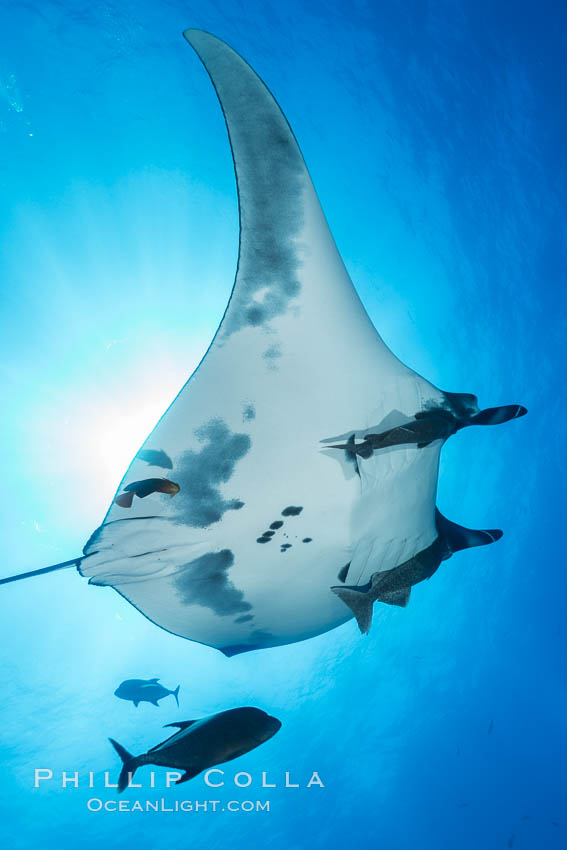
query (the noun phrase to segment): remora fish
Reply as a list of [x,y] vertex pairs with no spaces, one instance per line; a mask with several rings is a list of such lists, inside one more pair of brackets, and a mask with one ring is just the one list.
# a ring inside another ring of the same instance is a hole
[[515,418],[519,418],[527,413],[527,409],[521,405],[506,405],[475,412],[476,400],[474,405],[464,410],[459,408],[449,409],[441,407],[416,412],[413,419],[403,424],[377,434],[371,433],[365,435],[361,443],[356,443],[353,436],[344,444],[330,445],[325,448],[343,449],[348,453],[358,455],[364,459],[371,457],[374,451],[389,447],[415,444],[418,449],[424,448],[437,440],[445,440],[463,428],[475,425],[492,425],[501,424]]
[[133,482],[124,487],[124,492],[114,498],[114,502],[121,507],[127,508],[131,508],[134,495],[136,495],[140,498],[144,498],[156,492],[168,494],[172,499],[180,490],[179,485],[165,478],[151,478],[140,481]]
[[332,586],[332,590],[353,612],[360,630],[364,634],[368,633],[372,621],[373,605],[375,601],[404,607],[408,604],[412,586],[431,577],[438,569],[442,561],[449,559],[456,551],[478,546],[491,544],[502,537],[502,531],[497,529],[487,530],[473,530],[462,527],[449,521],[436,508],[436,525],[438,536],[432,544],[398,567],[388,570],[374,573],[367,584],[362,586]]
[[123,763],[118,782],[119,793],[125,790],[139,766],[151,764],[186,771],[176,784],[186,782],[208,768],[234,759],[254,749],[275,735],[281,727],[281,721],[254,707],[238,707],[200,719],[170,723],[166,727],[177,727],[178,731],[164,741],[139,756],[134,756],[113,739],[109,739]]
[[179,707],[179,703],[178,696],[180,687],[179,684],[175,690],[170,690],[159,684],[159,678],[154,678],[149,680],[137,679],[124,680],[115,691],[114,695],[121,699],[133,702],[136,708],[140,702],[148,702],[158,707],[159,700],[169,695],[173,695]]

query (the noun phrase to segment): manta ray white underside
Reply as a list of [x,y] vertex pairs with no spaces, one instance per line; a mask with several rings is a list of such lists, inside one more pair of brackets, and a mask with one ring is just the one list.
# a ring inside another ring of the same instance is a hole
[[[221,325],[203,361],[152,432],[121,483],[119,497],[85,547],[79,570],[92,584],[112,586],[153,622],[177,635],[219,648],[227,654],[297,641],[333,628],[352,617],[352,612],[331,588],[345,579],[352,588],[367,586],[374,574],[400,566],[432,545],[438,536],[435,505],[441,439],[388,446],[365,457],[332,446],[414,421],[417,413],[438,410],[454,411],[453,399],[401,363],[382,342],[359,299],[338,252],[293,133],[271,93],[244,60],[217,37],[191,29],[184,33],[211,77],[225,115],[236,171],[241,224],[239,264],[233,291]],[[165,478],[179,487],[174,491],[139,485]],[[472,413],[478,411],[474,397],[463,396]]]

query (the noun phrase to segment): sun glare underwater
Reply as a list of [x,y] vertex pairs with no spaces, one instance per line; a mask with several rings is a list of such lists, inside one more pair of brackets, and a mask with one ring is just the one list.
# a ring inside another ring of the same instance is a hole
[[[203,3],[190,11],[178,3],[2,5],[4,48],[0,63],[2,365],[3,389],[2,578],[78,557],[97,526],[79,568],[95,587],[71,569],[0,586],[3,682],[0,834],[9,848],[181,844],[280,848],[339,847],[354,841],[386,850],[564,847],[567,755],[562,507],[565,503],[562,350],[565,334],[564,49],[565,14],[546,4],[431,3],[408,1],[395,8],[366,4]],[[94,810],[92,799],[127,802],[163,799],[162,811]],[[303,154],[263,88],[223,42],[243,56],[279,102]],[[167,789],[164,767],[185,771],[189,783]],[[206,785],[202,768],[223,769],[224,786]],[[189,493],[205,460],[210,468],[195,499]],[[209,749],[197,767],[186,761],[197,747]],[[398,531],[400,492],[409,524]],[[211,348],[231,291],[238,261],[235,293]],[[239,220],[232,145],[242,214],[239,260]],[[229,123],[231,145],[207,70]],[[34,788],[36,769],[53,774]]]

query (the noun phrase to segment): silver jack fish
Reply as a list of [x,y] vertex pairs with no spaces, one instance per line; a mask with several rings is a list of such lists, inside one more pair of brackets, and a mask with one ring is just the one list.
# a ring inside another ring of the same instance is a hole
[[178,697],[180,686],[179,684],[175,690],[170,690],[161,685],[158,678],[154,678],[149,680],[137,679],[124,680],[115,691],[114,695],[121,699],[133,702],[136,708],[140,702],[148,702],[156,706],[159,704],[159,700],[169,695],[173,695],[179,707],[179,702]]

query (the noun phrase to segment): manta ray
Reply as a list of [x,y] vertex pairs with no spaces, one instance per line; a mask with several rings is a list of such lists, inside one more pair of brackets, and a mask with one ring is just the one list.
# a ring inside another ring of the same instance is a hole
[[494,425],[523,415],[527,410],[518,404],[480,410],[474,394],[443,392],[397,359],[384,343],[364,309],[337,249],[297,142],[283,112],[262,80],[232,48],[215,36],[192,28],[184,33],[212,80],[226,121],[235,168],[240,219],[239,260],[233,289],[223,319],[202,361],[144,443],[129,468],[104,519],[75,560],[1,580],[6,582],[71,565],[93,585],[112,587],[154,623],[176,635],[217,648],[227,655],[303,640],[337,627],[355,615],[362,632],[369,629],[373,602],[406,606],[412,585],[430,576],[454,551],[498,540],[501,531],[471,531],[448,521],[435,509],[440,451],[445,440],[468,425]]

